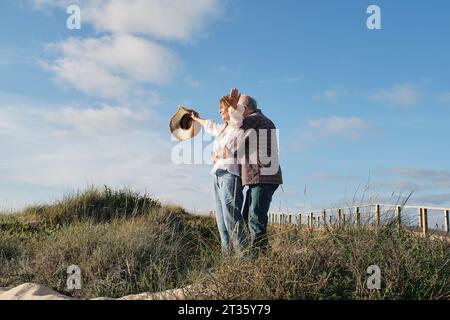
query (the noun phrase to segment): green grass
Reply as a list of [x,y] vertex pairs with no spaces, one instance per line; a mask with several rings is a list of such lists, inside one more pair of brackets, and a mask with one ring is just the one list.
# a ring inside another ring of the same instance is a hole
[[[202,218],[191,216],[181,208],[170,206],[163,206],[156,201],[147,198],[144,204],[144,198],[127,190],[115,191],[90,189],[83,193],[69,197],[55,204],[28,208],[17,214],[0,217],[0,286],[6,287],[28,282],[33,282],[45,285],[78,298],[91,298],[101,296],[117,297],[140,292],[152,292],[175,288],[185,285],[189,275],[211,267],[217,257],[214,252],[219,251],[219,241],[215,231],[214,221],[210,218]],[[66,291],[67,267],[73,264],[77,265],[82,269],[83,289],[72,293]]]
[[[282,229],[272,230],[272,250],[267,254],[254,261],[243,263],[235,259],[230,259],[222,262],[214,274],[199,279],[203,288],[210,289],[192,293],[191,298],[196,299],[450,299],[450,246],[446,242],[424,240],[410,233],[400,232],[395,229],[385,228],[378,231],[349,228],[331,231],[320,231],[312,232],[294,227],[287,227]],[[368,290],[366,284],[368,277],[367,268],[372,265],[377,265],[381,268],[382,284],[381,290]]]
[[[15,214],[0,216],[0,287],[15,286],[29,281],[42,284],[77,298],[87,299],[101,296],[116,297],[145,292],[156,292],[194,284],[189,297],[193,299],[450,299],[450,247],[447,241],[423,239],[407,231],[397,232],[396,228],[388,226],[378,230],[348,228],[312,232],[294,227],[270,227],[271,248],[267,254],[255,260],[242,262],[235,258],[221,259],[220,254],[220,243],[213,216],[198,217],[191,215],[181,208],[162,204],[157,200],[126,190],[114,191],[106,187],[102,190],[92,188],[67,197],[52,204],[31,207]],[[66,291],[67,267],[74,264],[82,269],[82,290],[71,292]],[[382,269],[382,290],[368,290],[366,268],[374,263]]]

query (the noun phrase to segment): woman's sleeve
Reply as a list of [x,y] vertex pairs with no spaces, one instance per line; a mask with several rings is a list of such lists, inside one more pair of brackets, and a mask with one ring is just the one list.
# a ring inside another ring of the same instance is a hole
[[222,131],[225,125],[226,124],[218,124],[211,120],[206,120],[206,122],[204,128],[207,133],[211,135],[216,136]]
[[244,111],[244,106],[240,104],[238,104],[236,110],[230,107],[229,110],[230,120],[230,124],[232,128],[237,129],[241,128],[243,124],[243,119],[244,119],[243,115]]

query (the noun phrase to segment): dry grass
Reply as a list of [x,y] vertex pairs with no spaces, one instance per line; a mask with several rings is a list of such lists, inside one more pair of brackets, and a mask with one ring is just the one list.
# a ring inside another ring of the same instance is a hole
[[[269,253],[253,261],[242,262],[233,258],[223,261],[215,272],[196,280],[201,283],[200,288],[208,288],[191,292],[190,298],[195,299],[410,299],[450,299],[450,247],[447,241],[429,241],[405,232],[398,233],[396,229],[387,227],[378,231],[348,228],[335,230],[310,232],[305,229],[288,228],[272,230],[272,248]],[[368,290],[366,283],[369,275],[365,272],[369,266],[375,264],[381,268],[382,278],[382,290]]]
[[[90,189],[53,204],[29,208],[20,213],[0,217],[0,287],[12,286],[27,282],[39,283],[78,298],[94,298],[100,296],[117,297],[145,292],[155,292],[193,285],[189,297],[193,299],[450,299],[450,247],[447,241],[422,239],[407,232],[397,232],[395,226],[387,226],[379,230],[345,228],[313,232],[293,227],[270,227],[271,248],[267,254],[255,260],[243,261],[233,257],[226,259],[220,258],[220,244],[213,217],[194,217],[178,207],[162,205],[157,201],[126,190],[114,191],[106,188],[102,190]],[[82,269],[82,291],[66,292],[67,266],[77,264]],[[373,291],[366,289],[367,266],[377,264],[382,270],[382,289]]]
[[[132,214],[121,211],[126,207],[118,201],[116,207],[109,202],[108,212],[115,213],[98,215],[94,210],[91,215],[79,215],[79,209],[85,205],[105,203],[110,194],[106,192],[89,190],[79,198],[72,197],[65,206],[63,201],[53,205],[45,206],[38,212],[32,207],[17,215],[4,216],[0,220],[0,287],[12,286],[27,282],[34,282],[48,286],[60,292],[80,298],[91,298],[101,296],[116,297],[143,292],[152,292],[170,289],[185,285],[187,279],[190,274],[211,267],[217,257],[211,253],[219,251],[220,246],[215,230],[214,221],[210,218],[193,217],[178,207],[157,205]],[[82,269],[82,290],[71,293],[66,290],[67,267],[74,264]],[[127,198],[133,202],[138,200],[128,194]]]

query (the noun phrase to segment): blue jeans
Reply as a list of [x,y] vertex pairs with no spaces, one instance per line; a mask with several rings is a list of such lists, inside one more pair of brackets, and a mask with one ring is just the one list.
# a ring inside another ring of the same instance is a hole
[[229,254],[233,247],[237,252],[241,252],[243,248],[245,240],[243,225],[244,224],[241,212],[243,202],[242,183],[241,178],[232,174],[227,171],[218,169],[214,177],[214,194],[216,206],[216,220],[221,240],[222,252],[225,255]]
[[245,203],[243,211],[243,215],[251,235],[251,244],[254,255],[259,255],[259,253],[267,251],[268,245],[267,231],[268,217],[268,213],[274,192],[278,189],[279,185],[275,184],[258,184],[256,185],[249,185],[249,189],[247,190]]

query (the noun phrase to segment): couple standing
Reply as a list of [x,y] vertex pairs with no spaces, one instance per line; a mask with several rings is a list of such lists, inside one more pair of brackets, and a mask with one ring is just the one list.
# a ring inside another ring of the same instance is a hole
[[[233,248],[237,253],[241,253],[247,243],[243,224],[247,224],[250,234],[250,245],[252,256],[255,257],[268,249],[267,229],[268,214],[273,194],[282,183],[281,169],[279,165],[276,129],[272,121],[266,117],[258,107],[255,99],[249,96],[240,96],[238,89],[232,89],[229,95],[222,97],[219,103],[219,110],[223,123],[219,124],[211,120],[202,119],[195,113],[191,113],[191,117],[202,125],[208,133],[215,137],[212,157],[213,165],[212,174],[214,178],[214,194],[216,206],[216,220],[220,235],[223,255],[228,255]],[[245,202],[243,192],[244,186],[248,186]]]

